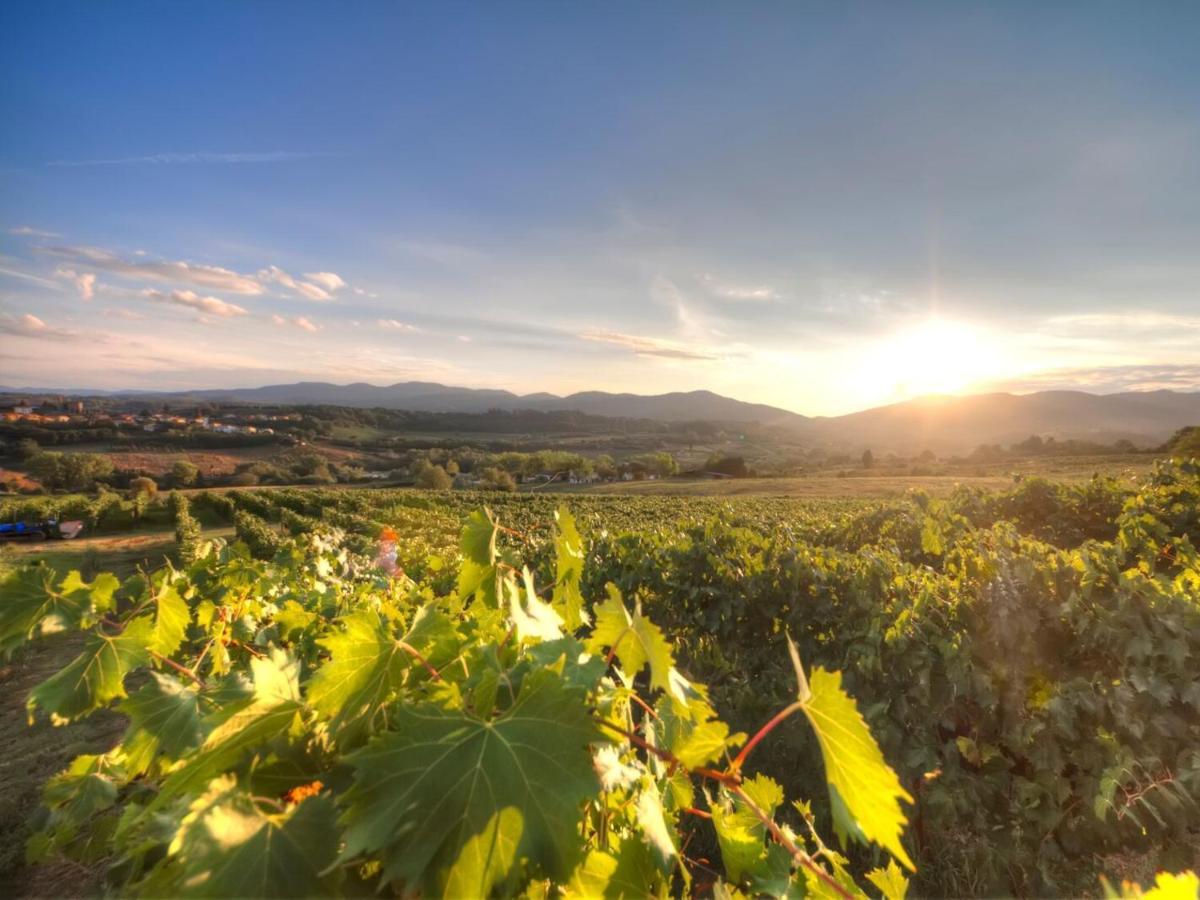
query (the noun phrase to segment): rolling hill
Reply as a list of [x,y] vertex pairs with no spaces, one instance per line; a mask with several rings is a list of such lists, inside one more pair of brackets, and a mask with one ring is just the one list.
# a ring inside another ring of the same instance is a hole
[[202,401],[286,405],[316,404],[368,408],[375,407],[426,412],[479,413],[492,409],[553,411],[572,410],[596,416],[674,422],[704,421],[742,425],[754,424],[782,429],[794,440],[850,450],[962,452],[983,444],[1010,444],[1033,435],[1111,443],[1124,439],[1144,447],[1157,446],[1182,426],[1200,424],[1200,392],[1151,391],[1100,395],[1079,391],[1047,391],[1020,395],[1007,393],[924,397],[835,417],[808,417],[776,407],[736,400],[705,390],[649,395],[589,391],[562,396],[546,393],[519,395],[508,391],[457,387],[428,382],[407,382],[384,386],[361,383],[342,385],[323,382],[304,382],[251,388],[203,390],[171,393],[60,391],[0,388],[9,395],[59,393],[77,396],[91,394],[181,402]]

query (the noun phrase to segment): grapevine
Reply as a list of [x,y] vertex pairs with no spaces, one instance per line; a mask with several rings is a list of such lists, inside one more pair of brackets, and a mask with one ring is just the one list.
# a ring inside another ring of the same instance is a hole
[[[682,674],[665,633],[612,585],[601,602],[587,603],[581,589],[585,553],[575,523],[564,508],[553,525],[555,579],[539,587],[520,557],[521,544],[485,510],[468,517],[455,587],[443,595],[406,577],[386,578],[327,535],[278,545],[273,560],[255,560],[245,545],[188,540],[194,562],[128,578],[56,579],[36,568],[20,570],[7,584],[2,633],[9,647],[59,628],[87,632],[82,654],[29,695],[29,715],[66,723],[115,704],[130,720],[122,742],[106,753],[79,757],[45,788],[50,819],[28,848],[36,860],[59,854],[108,861],[108,887],[127,894],[230,896],[333,895],[381,888],[454,897],[546,891],[565,896],[642,896],[713,890],[781,895],[800,890],[827,896],[862,896],[848,858],[807,829],[812,820],[791,812],[778,783],[746,769],[756,743],[720,720],[705,687]],[[806,675],[798,665],[793,711],[805,713],[819,741],[840,836],[881,848],[864,881],[890,897],[902,897],[912,863],[901,841],[908,798],[836,673],[816,666]],[[688,854],[698,824],[708,828],[724,862],[702,861]],[[187,531],[187,508],[176,500],[176,518]]]

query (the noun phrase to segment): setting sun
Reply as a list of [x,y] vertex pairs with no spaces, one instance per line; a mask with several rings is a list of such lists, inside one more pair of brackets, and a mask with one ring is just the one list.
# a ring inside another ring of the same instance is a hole
[[861,364],[862,377],[878,391],[894,398],[904,398],[930,394],[961,392],[995,376],[1002,366],[999,348],[980,331],[967,325],[935,318],[931,318],[884,338],[868,347]]

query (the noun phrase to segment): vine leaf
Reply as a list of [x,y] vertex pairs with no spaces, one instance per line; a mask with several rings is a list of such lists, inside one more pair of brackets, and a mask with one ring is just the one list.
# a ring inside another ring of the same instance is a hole
[[405,645],[421,653],[427,661],[440,662],[452,654],[449,650],[456,642],[452,624],[444,615],[427,606],[419,609],[402,641],[398,641],[379,613],[372,609],[361,610],[341,618],[342,629],[333,631],[317,642],[329,652],[332,658],[321,666],[307,685],[306,696],[309,704],[329,718],[334,732],[341,732],[339,739],[354,741],[401,685],[414,660]]
[[884,900],[905,900],[908,890],[909,884],[908,880],[894,860],[889,860],[886,868],[876,868],[867,872],[865,877],[880,890]]
[[[599,897],[608,900],[642,900],[647,897],[665,895],[665,885],[657,869],[648,846],[634,836],[620,842],[619,846],[609,852],[592,849],[565,886],[565,896],[571,900],[592,900]],[[610,848],[615,844],[615,838],[610,841]]]
[[668,692],[678,701],[686,706],[689,697],[680,680],[672,678],[674,661],[670,645],[659,628],[642,615],[640,607],[631,615],[625,607],[620,590],[610,582],[607,586],[608,598],[595,607],[596,624],[586,646],[590,653],[598,653],[608,646],[629,678],[635,677],[644,667],[649,666],[651,686]]
[[330,652],[331,658],[318,669],[308,684],[306,694],[309,704],[330,719],[332,729],[336,732],[355,723],[364,724],[375,714],[401,682],[409,658],[402,650],[379,613],[371,608],[342,617],[341,623],[343,627],[318,640],[318,644]]
[[490,723],[432,706],[398,708],[394,729],[347,758],[355,770],[355,783],[346,796],[343,859],[366,853],[380,853],[386,879],[403,882],[407,889],[442,895],[451,884],[465,895],[484,896],[516,871],[511,861],[522,858],[559,880],[569,877],[579,851],[578,831],[582,802],[600,791],[587,746],[602,739],[588,713],[583,693],[567,689],[557,675],[544,670],[526,676],[514,706]]
[[566,507],[562,506],[555,513],[555,556],[556,574],[551,603],[561,612],[566,627],[573,631],[589,621],[580,587],[584,561],[584,547],[574,519]]
[[167,657],[171,656],[180,648],[190,619],[190,610],[185,602],[173,586],[164,586],[159,592],[156,598],[156,609],[154,633],[148,649]]
[[[767,860],[768,848],[765,843],[767,830],[760,818],[739,798],[733,797],[727,803],[711,804],[714,825],[727,875],[731,881],[738,882],[746,875],[757,874]],[[783,799],[782,788],[767,776],[759,775],[742,783],[742,789],[755,805],[771,818]]]
[[128,624],[120,634],[113,636],[95,632],[90,636],[84,651],[62,670],[36,687],[29,696],[26,705],[31,722],[38,708],[48,712],[56,725],[85,715],[119,698],[125,697],[124,680],[129,671],[148,662],[153,625],[149,617],[139,617]]
[[78,626],[87,612],[98,613],[111,609],[113,596],[121,583],[110,573],[101,573],[90,584],[83,581],[77,569],[68,573],[57,588],[54,583],[56,573],[50,567],[30,566],[20,568],[7,577],[0,586],[4,601],[0,606],[0,652],[9,653],[35,633],[49,634]]
[[480,597],[489,605],[494,607],[498,604],[497,569],[495,563],[497,556],[496,542],[499,530],[498,524],[487,509],[480,509],[469,515],[462,530],[460,542],[463,557],[457,579],[457,592],[461,597],[475,596]]
[[902,787],[894,771],[888,766],[878,745],[871,734],[854,701],[841,687],[841,672],[832,672],[817,666],[811,673],[808,683],[811,695],[800,704],[817,735],[824,761],[836,833],[844,845],[847,835],[859,840],[877,842],[909,869],[915,871],[915,867],[900,842],[900,836],[907,821],[900,807],[900,799],[912,803],[912,798]]
[[234,711],[221,710],[216,720],[205,720],[205,725],[215,724],[200,747],[164,780],[158,793],[146,809],[152,813],[180,795],[201,790],[208,782],[238,761],[246,751],[286,732],[303,706],[300,701],[298,683],[299,663],[277,648],[273,648],[270,655],[250,662],[254,681],[252,691],[236,680],[217,689],[230,694],[230,704]]
[[327,793],[311,797],[279,814],[267,815],[260,811],[247,793],[238,789],[234,778],[227,776],[214,780],[209,789],[192,804],[170,849],[183,861],[183,877],[178,889],[182,896],[287,898],[330,894],[331,878],[321,873],[336,860],[338,839],[334,803]]
[[[159,751],[173,759],[179,758],[202,743],[203,734],[198,695],[175,678],[162,673],[151,671],[149,681],[131,697],[121,704],[122,711],[129,716],[131,724],[126,743],[140,745],[146,755],[145,764]],[[134,737],[142,732],[140,740]]]

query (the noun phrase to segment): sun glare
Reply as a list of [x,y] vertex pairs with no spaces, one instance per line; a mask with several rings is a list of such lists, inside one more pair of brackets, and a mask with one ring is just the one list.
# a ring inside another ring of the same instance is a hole
[[874,388],[892,399],[902,399],[931,394],[952,394],[965,391],[995,376],[1000,368],[1000,350],[979,330],[964,324],[933,318],[881,340],[870,348],[864,358],[861,372]]

